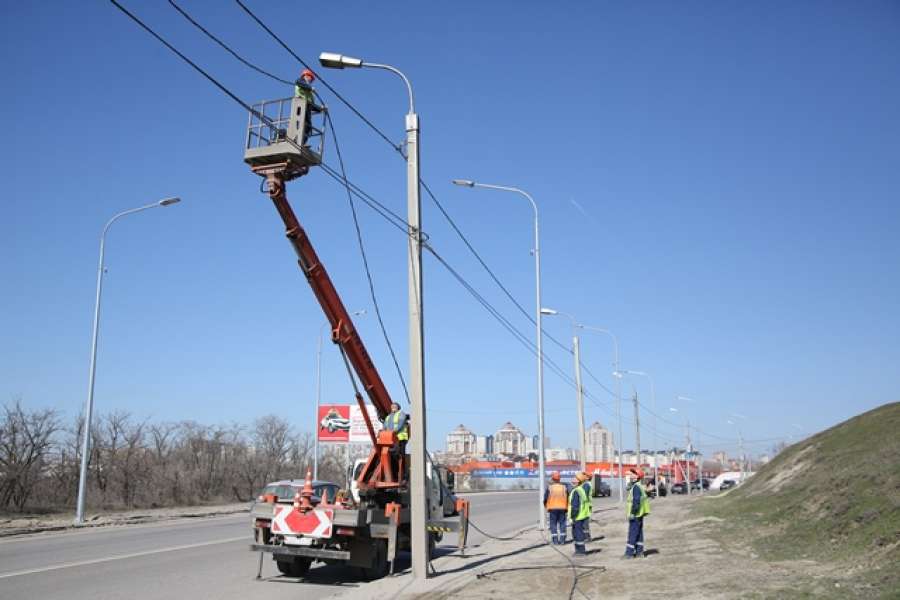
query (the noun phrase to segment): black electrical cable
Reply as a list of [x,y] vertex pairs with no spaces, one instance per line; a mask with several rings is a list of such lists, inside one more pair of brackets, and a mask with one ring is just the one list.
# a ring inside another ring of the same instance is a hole
[[[402,147],[394,142],[380,129],[366,117],[351,103],[345,98],[317,73],[318,81],[323,85],[340,101],[399,153],[403,155]],[[240,0],[234,1],[264,30],[280,45],[304,67],[314,71],[316,71],[298,55],[254,13]]]
[[345,187],[355,229],[359,248],[367,279],[371,298],[379,325],[401,383],[408,405],[410,401],[408,389],[393,346],[391,342],[383,320],[372,277],[364,244],[353,195],[347,179],[345,166],[333,121],[327,111],[325,115],[331,132],[341,171],[341,178]]
[[194,26],[243,64],[257,72],[283,84],[294,85],[294,82],[280,78],[245,59],[220,39],[209,31],[199,23],[181,7],[172,0],[168,0],[169,4]]

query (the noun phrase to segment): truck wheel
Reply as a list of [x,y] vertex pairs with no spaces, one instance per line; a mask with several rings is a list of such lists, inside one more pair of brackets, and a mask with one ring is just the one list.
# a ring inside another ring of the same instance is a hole
[[366,579],[373,580],[379,579],[385,577],[389,571],[389,564],[387,558],[387,540],[379,539],[375,539],[371,547],[373,554],[373,562],[371,567],[363,568],[363,573]]
[[293,559],[284,561],[280,560],[277,561],[277,568],[282,574],[293,577],[301,577],[307,573],[311,565],[312,559],[305,557],[297,557]]

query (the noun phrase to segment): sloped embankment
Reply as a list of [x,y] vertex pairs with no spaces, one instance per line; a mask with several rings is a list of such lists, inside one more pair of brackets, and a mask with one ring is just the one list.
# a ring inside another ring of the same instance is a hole
[[900,591],[900,436],[900,403],[892,403],[860,415],[786,449],[743,485],[727,495],[704,503],[702,511],[729,520],[728,535],[750,546],[764,558],[771,560],[805,559],[819,563],[823,570],[839,576],[856,592],[874,592],[889,596]]

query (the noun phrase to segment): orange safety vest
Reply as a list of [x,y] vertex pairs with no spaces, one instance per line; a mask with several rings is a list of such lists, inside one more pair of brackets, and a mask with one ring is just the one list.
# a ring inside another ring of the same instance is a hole
[[548,497],[546,505],[547,510],[566,510],[568,507],[567,491],[565,485],[558,483],[550,484]]

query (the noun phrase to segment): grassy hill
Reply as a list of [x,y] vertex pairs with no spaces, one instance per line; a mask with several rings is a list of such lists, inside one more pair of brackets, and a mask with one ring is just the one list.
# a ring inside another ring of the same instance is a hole
[[727,535],[736,542],[748,545],[764,559],[781,561],[802,560],[806,566],[803,570],[835,581],[842,591],[834,595],[865,595],[869,597],[900,597],[900,403],[892,403],[860,415],[786,449],[743,485],[722,497],[710,499],[700,507],[705,513],[725,519]]

